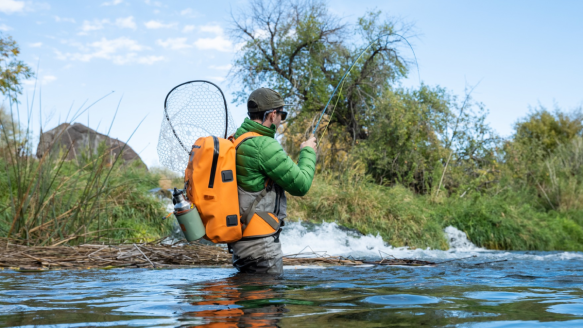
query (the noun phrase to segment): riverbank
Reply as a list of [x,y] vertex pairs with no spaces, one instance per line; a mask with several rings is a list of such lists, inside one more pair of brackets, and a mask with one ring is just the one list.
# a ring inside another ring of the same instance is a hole
[[[158,242],[153,243],[104,245],[100,244],[85,244],[70,247],[66,246],[46,247],[17,245],[5,239],[0,241],[0,268],[10,269],[24,272],[45,271],[57,269],[103,269],[126,268],[155,268],[202,267],[227,267],[232,268],[232,258],[225,248],[198,242],[186,243],[180,241],[174,244],[162,244]],[[339,265],[362,265],[363,261],[336,256],[329,256],[308,252],[300,254],[291,254],[283,258],[284,265],[318,265],[322,266]],[[423,265],[422,261],[406,260],[380,260],[386,265],[391,263],[397,265]]]
[[405,246],[416,248],[448,249],[448,242],[443,232],[446,227],[452,226],[466,233],[470,241],[480,247],[501,250],[554,250],[577,251],[583,250],[583,211],[560,212],[542,210],[531,195],[510,190],[502,191],[494,195],[463,197],[458,196],[442,197],[436,200],[429,196],[416,194],[401,186],[386,187],[370,182],[365,179],[343,179],[330,175],[322,174],[316,176],[310,191],[305,197],[288,197],[288,221],[301,220],[312,222],[335,222],[346,227],[358,230],[364,234],[380,235],[384,241],[395,247]]

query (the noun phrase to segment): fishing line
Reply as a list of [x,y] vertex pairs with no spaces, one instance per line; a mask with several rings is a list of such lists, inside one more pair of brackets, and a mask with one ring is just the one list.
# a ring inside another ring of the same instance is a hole
[[[379,36],[368,45],[359,55],[354,61],[349,68],[345,73],[338,84],[334,90],[320,116],[317,123],[312,131],[312,135],[315,135],[318,127],[332,99],[340,87],[340,94],[341,94],[345,80],[345,79],[363,55],[379,40],[384,37],[391,36],[396,36],[400,38],[405,41],[410,48],[413,54],[418,74],[418,79],[420,83],[420,76],[418,64],[416,56],[412,46],[406,38],[398,34],[392,33]],[[336,108],[336,106],[340,98],[338,97],[335,104],[331,114],[327,125],[321,137],[323,137],[327,131],[329,125]],[[319,139],[317,145],[318,147],[322,138]]]

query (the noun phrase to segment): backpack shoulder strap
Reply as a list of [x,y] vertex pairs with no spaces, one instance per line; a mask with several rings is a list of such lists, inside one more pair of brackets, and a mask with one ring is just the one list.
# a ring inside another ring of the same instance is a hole
[[233,140],[232,140],[236,149],[240,146],[240,144],[249,139],[262,136],[261,134],[254,132],[248,132],[241,135],[237,138]]
[[[267,189],[265,187],[260,194],[256,198],[249,208],[243,213],[241,217],[243,225],[243,229],[244,231],[252,217],[256,210],[256,207],[261,200],[265,197],[267,193]],[[235,139],[229,139],[233,142],[236,149],[245,141],[251,138],[263,136],[261,134],[254,132],[248,132],[241,135]]]

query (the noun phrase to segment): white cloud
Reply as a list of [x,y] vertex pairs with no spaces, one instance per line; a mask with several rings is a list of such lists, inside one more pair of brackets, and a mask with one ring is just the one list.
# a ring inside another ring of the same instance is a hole
[[228,64],[227,65],[223,65],[219,66],[213,65],[210,66],[211,69],[222,70],[227,70],[231,69],[232,65]]
[[138,58],[137,62],[141,64],[150,65],[156,62],[164,60],[164,57],[162,56],[146,56]]
[[226,39],[221,35],[219,35],[213,38],[201,38],[194,42],[196,47],[202,50],[216,50],[224,52],[229,52],[233,51],[233,47],[232,42]]
[[235,48],[232,50],[237,51],[241,51],[242,49],[246,44],[246,42],[242,42],[235,44],[233,48]]
[[120,4],[124,1],[122,0],[112,0],[114,1],[106,2],[102,3],[101,6],[115,6]]
[[161,7],[164,5],[160,2],[158,1],[144,0],[145,4],[149,5],[158,6],[156,7]]
[[57,77],[52,75],[46,75],[42,77],[41,82],[42,84],[46,84],[54,81],[58,78]]
[[194,47],[191,45],[186,43],[187,39],[187,38],[183,37],[185,38],[169,38],[163,41],[164,40],[159,39],[157,40],[157,44],[165,48],[168,48],[172,50],[177,50],[190,48]]
[[10,14],[23,11],[25,7],[25,2],[23,1],[9,0],[0,0],[0,12],[7,13],[5,14]]
[[121,65],[134,63],[145,64],[151,64],[164,59],[162,56],[139,56],[137,53],[149,49],[149,48],[140,44],[136,41],[125,37],[121,37],[116,39],[109,39],[103,38],[99,41],[92,42],[78,47],[82,52],[72,53],[63,53],[57,50],[56,53],[58,59],[72,61],[88,62],[94,59],[103,59],[112,61],[115,64]]
[[201,16],[199,13],[191,8],[187,8],[181,11],[180,12],[181,15],[184,16],[191,18],[193,18]]
[[3,32],[8,31],[13,29],[9,26],[5,24],[0,24],[0,31],[5,31]]
[[124,18],[118,18],[115,23],[118,27],[123,28],[128,28],[136,30],[137,26],[132,15],[128,17]]
[[119,18],[113,23],[107,19],[89,21],[85,20],[82,25],[79,35],[87,35],[89,31],[94,31],[103,29],[106,25],[110,25],[112,24],[118,27],[123,28],[136,29],[137,26],[134,20],[133,16],[129,16],[125,18]]
[[171,23],[165,24],[159,21],[151,20],[145,23],[146,28],[151,29],[170,28],[177,26],[177,23]]
[[35,48],[42,47],[42,42],[38,42],[34,43],[30,43],[29,46]]
[[192,31],[196,28],[195,27],[194,25],[188,25],[184,26],[184,27],[182,31],[183,33],[187,33]]
[[212,80],[218,82],[223,82],[225,79],[225,77],[217,76],[207,76],[207,79]]
[[65,22],[74,23],[76,22],[75,19],[71,18],[65,18],[57,16],[55,16],[55,21],[58,22]]
[[93,20],[92,22],[85,20],[83,23],[81,29],[83,31],[78,34],[80,35],[86,35],[87,33],[88,32],[103,29],[105,24],[109,24],[110,23],[108,19],[104,19],[102,20]]
[[46,11],[51,9],[51,5],[45,2],[40,2],[26,1],[25,4],[25,8],[23,8],[27,11],[33,11],[31,12],[40,11]]
[[30,86],[34,86],[35,84],[39,85],[37,84],[45,85],[54,81],[57,80],[57,77],[52,75],[45,75],[38,79],[30,79],[23,81],[23,84]]
[[202,50],[216,50],[224,52],[229,52],[234,51],[233,43],[224,36],[224,31],[222,27],[218,25],[203,25],[197,28],[202,32],[212,33],[216,35],[214,38],[200,38],[194,42],[196,47]]
[[213,33],[218,35],[222,35],[224,31],[222,27],[218,25],[204,25],[199,27],[200,31],[204,32],[208,32]]

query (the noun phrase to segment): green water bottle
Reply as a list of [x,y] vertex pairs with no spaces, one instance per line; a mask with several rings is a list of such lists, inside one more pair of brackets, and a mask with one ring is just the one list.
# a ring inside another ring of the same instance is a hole
[[174,208],[174,213],[188,242],[197,240],[201,238],[205,235],[206,231],[197,209],[190,201],[185,198],[182,190],[178,190],[174,188],[173,198]]

